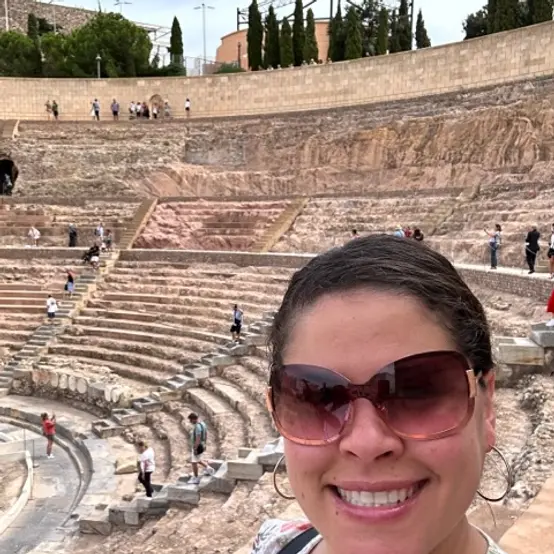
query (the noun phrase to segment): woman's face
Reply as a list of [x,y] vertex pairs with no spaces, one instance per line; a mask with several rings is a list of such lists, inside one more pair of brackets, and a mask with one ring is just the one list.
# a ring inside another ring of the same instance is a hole
[[[421,554],[458,552],[456,547],[467,538],[466,512],[478,487],[485,455],[495,440],[492,400],[493,383],[485,391],[479,388],[475,414],[465,428],[455,435],[432,441],[402,440],[385,425],[370,402],[365,399],[356,399],[352,419],[337,442],[324,446],[301,446],[286,440],[285,445],[289,478],[297,500],[312,523],[325,538],[321,550],[327,554]],[[452,340],[444,329],[418,301],[409,297],[366,290],[325,296],[297,318],[284,354],[284,364],[307,364],[334,369],[356,384],[363,384],[387,364],[414,354],[431,351],[456,349]],[[408,488],[419,481],[426,484],[407,503],[407,509],[391,510],[385,514],[374,508],[352,510],[337,496],[336,487],[388,492]]]

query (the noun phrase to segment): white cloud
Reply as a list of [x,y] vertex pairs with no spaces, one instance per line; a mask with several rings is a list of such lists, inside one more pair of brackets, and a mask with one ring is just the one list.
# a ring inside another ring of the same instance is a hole
[[[193,8],[202,4],[201,0],[159,0],[154,3],[149,0],[122,0],[131,3],[123,5],[123,13],[128,18],[139,22],[170,27],[174,16],[178,16],[183,32],[185,55],[190,56],[201,56],[203,48],[202,31],[202,11]],[[438,45],[463,39],[462,22],[468,14],[479,9],[485,4],[486,0],[447,1],[443,0],[416,0],[416,11],[422,9],[426,25],[433,45]],[[216,9],[206,11],[207,55],[213,57],[222,36],[236,30],[237,7],[247,8],[251,0],[209,0],[205,3]],[[327,17],[329,13],[329,0],[317,0],[312,7],[316,17]],[[98,0],[67,0],[63,5],[98,9]],[[118,7],[114,6],[114,0],[100,0],[103,10],[119,11]],[[293,9],[293,4],[278,11],[280,16],[288,15]],[[394,5],[394,0],[388,0],[388,5]],[[338,0],[334,1],[335,10]]]

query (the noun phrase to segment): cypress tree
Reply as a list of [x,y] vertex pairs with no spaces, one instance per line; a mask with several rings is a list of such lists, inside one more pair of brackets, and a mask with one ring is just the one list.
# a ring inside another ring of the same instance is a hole
[[308,63],[312,60],[317,62],[319,58],[319,54],[317,41],[316,34],[315,17],[311,8],[307,11],[306,34],[305,39],[304,54],[304,58]]
[[40,40],[39,25],[38,20],[34,14],[30,13],[28,16],[27,29],[27,34],[30,39],[32,39],[34,45],[34,49],[32,59],[32,67],[33,75],[42,76],[43,72],[42,55]]
[[389,15],[388,11],[386,7],[382,7],[379,13],[379,22],[377,35],[377,55],[381,55],[386,54],[388,49],[389,21]]
[[520,20],[519,16],[520,12],[519,0],[496,0],[494,7],[494,14],[492,18],[492,32],[499,32],[516,28],[519,26]]
[[171,30],[169,54],[170,54],[170,63],[177,66],[182,67],[183,65],[183,56],[184,52],[183,43],[182,32],[180,24],[177,18],[178,17],[174,17]]
[[431,47],[431,43],[426,29],[422,14],[421,8],[418,13],[415,35],[416,45],[418,49]]
[[497,0],[488,0],[487,5],[487,28],[488,34],[495,33],[495,26],[497,6]]
[[534,24],[547,21],[551,21],[553,17],[553,5],[552,0],[527,0],[528,14],[528,18],[529,24]]
[[412,49],[412,34],[410,16],[408,8],[408,0],[401,0],[398,14],[397,25],[398,38],[400,49],[400,51],[407,51]]
[[347,13],[346,22],[345,58],[347,60],[357,59],[362,57],[363,53],[362,35],[361,22],[356,7],[350,6]]
[[268,14],[266,18],[266,28],[264,58],[264,66],[276,68],[280,63],[280,47],[279,26],[273,6],[271,5],[268,10]]
[[345,31],[344,22],[342,17],[341,2],[339,1],[337,11],[330,24],[329,57],[333,62],[342,61],[345,59]]
[[286,18],[284,18],[282,24],[281,28],[280,43],[280,63],[283,68],[292,66],[294,62],[293,46],[292,35],[292,30],[290,24]]
[[262,66],[262,55],[263,29],[262,18],[258,7],[257,0],[253,0],[249,8],[248,23],[247,40],[248,46],[247,51],[249,67],[254,71],[259,70]]
[[302,0],[296,0],[294,14],[292,31],[293,35],[293,44],[294,66],[300,66],[304,60],[304,48],[306,39],[305,34],[303,8]]
[[28,14],[27,31],[27,36],[33,40],[38,40],[39,36],[39,27],[37,17],[32,13]]
[[389,53],[396,53],[401,51],[399,36],[399,31],[397,15],[396,10],[393,10],[391,17],[390,31],[389,46]]

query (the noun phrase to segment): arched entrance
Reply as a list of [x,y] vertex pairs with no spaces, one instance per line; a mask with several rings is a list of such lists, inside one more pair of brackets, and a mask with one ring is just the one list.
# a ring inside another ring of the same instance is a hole
[[157,106],[158,110],[158,118],[160,119],[164,118],[165,113],[164,108],[164,101],[160,94],[156,94],[151,97],[149,101],[150,113],[153,114],[153,108],[155,106]]
[[0,152],[0,195],[10,196],[15,185],[19,172],[17,167],[11,157],[6,152]]

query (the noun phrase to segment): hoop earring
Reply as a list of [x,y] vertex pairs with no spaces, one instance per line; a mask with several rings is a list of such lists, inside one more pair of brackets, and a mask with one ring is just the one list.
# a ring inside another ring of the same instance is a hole
[[273,486],[278,495],[287,500],[294,500],[296,496],[292,495],[294,496],[285,495],[278,487],[276,477],[279,467],[285,458],[285,455],[282,455],[275,466],[273,472]]
[[500,497],[496,498],[491,498],[486,496],[477,489],[477,494],[484,500],[490,502],[499,502],[503,500],[508,494],[513,486],[515,481],[512,469],[509,464],[505,457],[502,453],[497,447],[493,446],[490,451],[493,451],[500,457],[506,468],[507,474],[506,473],[507,486],[506,490]]

